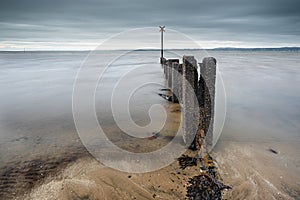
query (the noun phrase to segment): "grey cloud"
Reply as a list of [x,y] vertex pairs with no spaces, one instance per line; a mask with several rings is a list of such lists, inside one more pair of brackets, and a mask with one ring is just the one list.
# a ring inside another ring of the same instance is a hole
[[92,0],[88,1],[84,0],[28,0],[24,1],[10,0],[0,2],[0,36],[1,40],[33,40],[88,39],[104,38],[119,31],[131,28],[164,24],[169,28],[175,29],[191,35],[197,39],[216,40],[231,40],[251,42],[252,41],[262,40],[269,41],[270,44],[275,42],[282,43],[291,43],[300,44],[300,14],[297,8],[300,8],[300,1],[296,0],[272,0],[274,1],[260,0],[245,1],[239,0],[213,0],[208,1],[192,0],[155,0],[151,1],[147,0],[133,0],[129,1],[119,0]]

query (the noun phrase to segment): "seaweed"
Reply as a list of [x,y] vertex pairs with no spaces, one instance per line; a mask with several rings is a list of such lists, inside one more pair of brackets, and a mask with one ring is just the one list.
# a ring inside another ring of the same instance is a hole
[[185,155],[183,155],[177,159],[179,162],[180,168],[183,169],[184,169],[189,166],[197,166],[197,158],[192,157]]
[[190,200],[221,200],[222,198],[222,190],[227,189],[231,189],[231,187],[223,184],[224,183],[219,182],[216,178],[205,172],[202,172],[200,175],[190,178],[188,182],[191,184],[187,187],[187,198]]
[[219,181],[219,175],[217,171],[217,167],[214,164],[212,157],[208,153],[202,157],[198,155],[194,157],[186,156],[188,155],[183,155],[177,159],[179,162],[180,168],[184,170],[187,167],[197,166],[197,162],[199,162],[200,168],[200,174],[189,179],[189,185],[187,188],[187,193],[186,197],[190,200],[217,200],[222,200],[222,190],[227,189],[231,189],[231,187],[226,185]]

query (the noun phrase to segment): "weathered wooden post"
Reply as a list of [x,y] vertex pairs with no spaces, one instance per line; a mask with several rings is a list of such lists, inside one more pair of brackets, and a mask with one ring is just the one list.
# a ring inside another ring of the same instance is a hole
[[179,76],[179,80],[178,83],[179,81],[178,87],[179,85],[178,90],[178,97],[177,97],[180,104],[182,104],[182,92],[183,78],[182,79],[183,75],[183,65],[181,64],[179,64],[178,69],[179,74],[177,74],[181,76]]
[[171,88],[173,95],[172,102],[174,103],[178,102],[178,98],[180,98],[179,95],[179,88],[182,83],[181,79],[181,75],[179,71],[179,66],[180,66],[178,62],[173,62],[172,65],[172,88]]
[[[212,57],[205,57],[200,65],[200,78],[199,83],[198,96],[200,108],[200,112],[199,129],[196,138],[198,144],[198,148],[202,149],[205,151],[213,145],[213,128],[214,120],[215,90],[216,68],[216,59]],[[205,144],[201,144],[204,140],[205,136]]]
[[165,79],[167,79],[167,67],[166,63],[167,65],[167,61],[164,57],[162,65],[163,66],[164,74]]
[[171,88],[172,74],[172,68],[171,70],[172,66],[172,62],[169,58],[167,61],[167,75],[168,73],[167,86],[169,88]]
[[183,108],[182,106],[183,120],[182,124],[183,126],[183,136],[184,142],[188,145],[190,145],[194,139],[198,126],[199,120],[199,111],[198,102],[196,94],[196,92],[198,84],[197,61],[195,60],[193,56],[183,56],[183,62],[182,66],[183,70],[182,91],[182,102]]
[[169,63],[167,59],[164,64],[162,65],[164,65],[165,77],[167,85],[168,88],[169,71],[169,67],[168,64],[169,66],[168,62]]
[[168,73],[167,86],[170,88],[172,88],[172,69],[173,65],[171,65],[175,62],[179,63],[179,59],[168,59],[167,62],[167,75]]

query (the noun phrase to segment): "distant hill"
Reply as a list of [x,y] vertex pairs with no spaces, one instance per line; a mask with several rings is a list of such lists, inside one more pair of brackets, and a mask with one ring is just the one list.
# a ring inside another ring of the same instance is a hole
[[300,47],[288,47],[272,48],[239,48],[228,47],[224,48],[220,48],[208,49],[206,50],[219,51],[300,51]]
[[[183,51],[185,50],[194,51],[200,50],[215,51],[294,51],[300,51],[300,47],[288,47],[270,48],[244,48],[226,47],[219,47],[221,48],[203,49],[169,49],[165,49],[165,51],[179,50]],[[160,51],[160,49],[136,49],[138,50],[133,50],[136,51]]]

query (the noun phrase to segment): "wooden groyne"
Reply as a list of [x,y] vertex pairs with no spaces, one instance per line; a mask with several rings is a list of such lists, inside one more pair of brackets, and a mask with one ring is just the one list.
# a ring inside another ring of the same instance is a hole
[[195,151],[188,151],[178,159],[179,164],[181,169],[190,168],[199,172],[199,174],[190,178],[188,184],[186,198],[191,200],[198,199],[222,199],[222,191],[231,189],[231,187],[222,183],[221,178],[213,159],[209,154],[209,150],[211,150],[213,145],[214,113],[215,100],[216,66],[216,59],[212,57],[203,58],[202,62],[198,63],[194,56],[183,56],[180,64],[179,59],[164,59],[162,64],[164,69],[166,81],[166,85],[172,93],[172,96],[167,99],[172,99],[172,103],[180,103],[181,107],[183,139],[187,148],[194,150]]
[[194,56],[183,56],[181,64],[178,59],[163,59],[162,64],[166,81],[166,85],[172,92],[172,103],[181,103],[182,116],[183,122],[182,120],[183,139],[186,144],[192,146],[196,149],[202,152],[207,152],[213,144],[213,131],[214,117],[215,93],[216,71],[216,59],[212,57],[203,58],[202,62],[198,63]]

